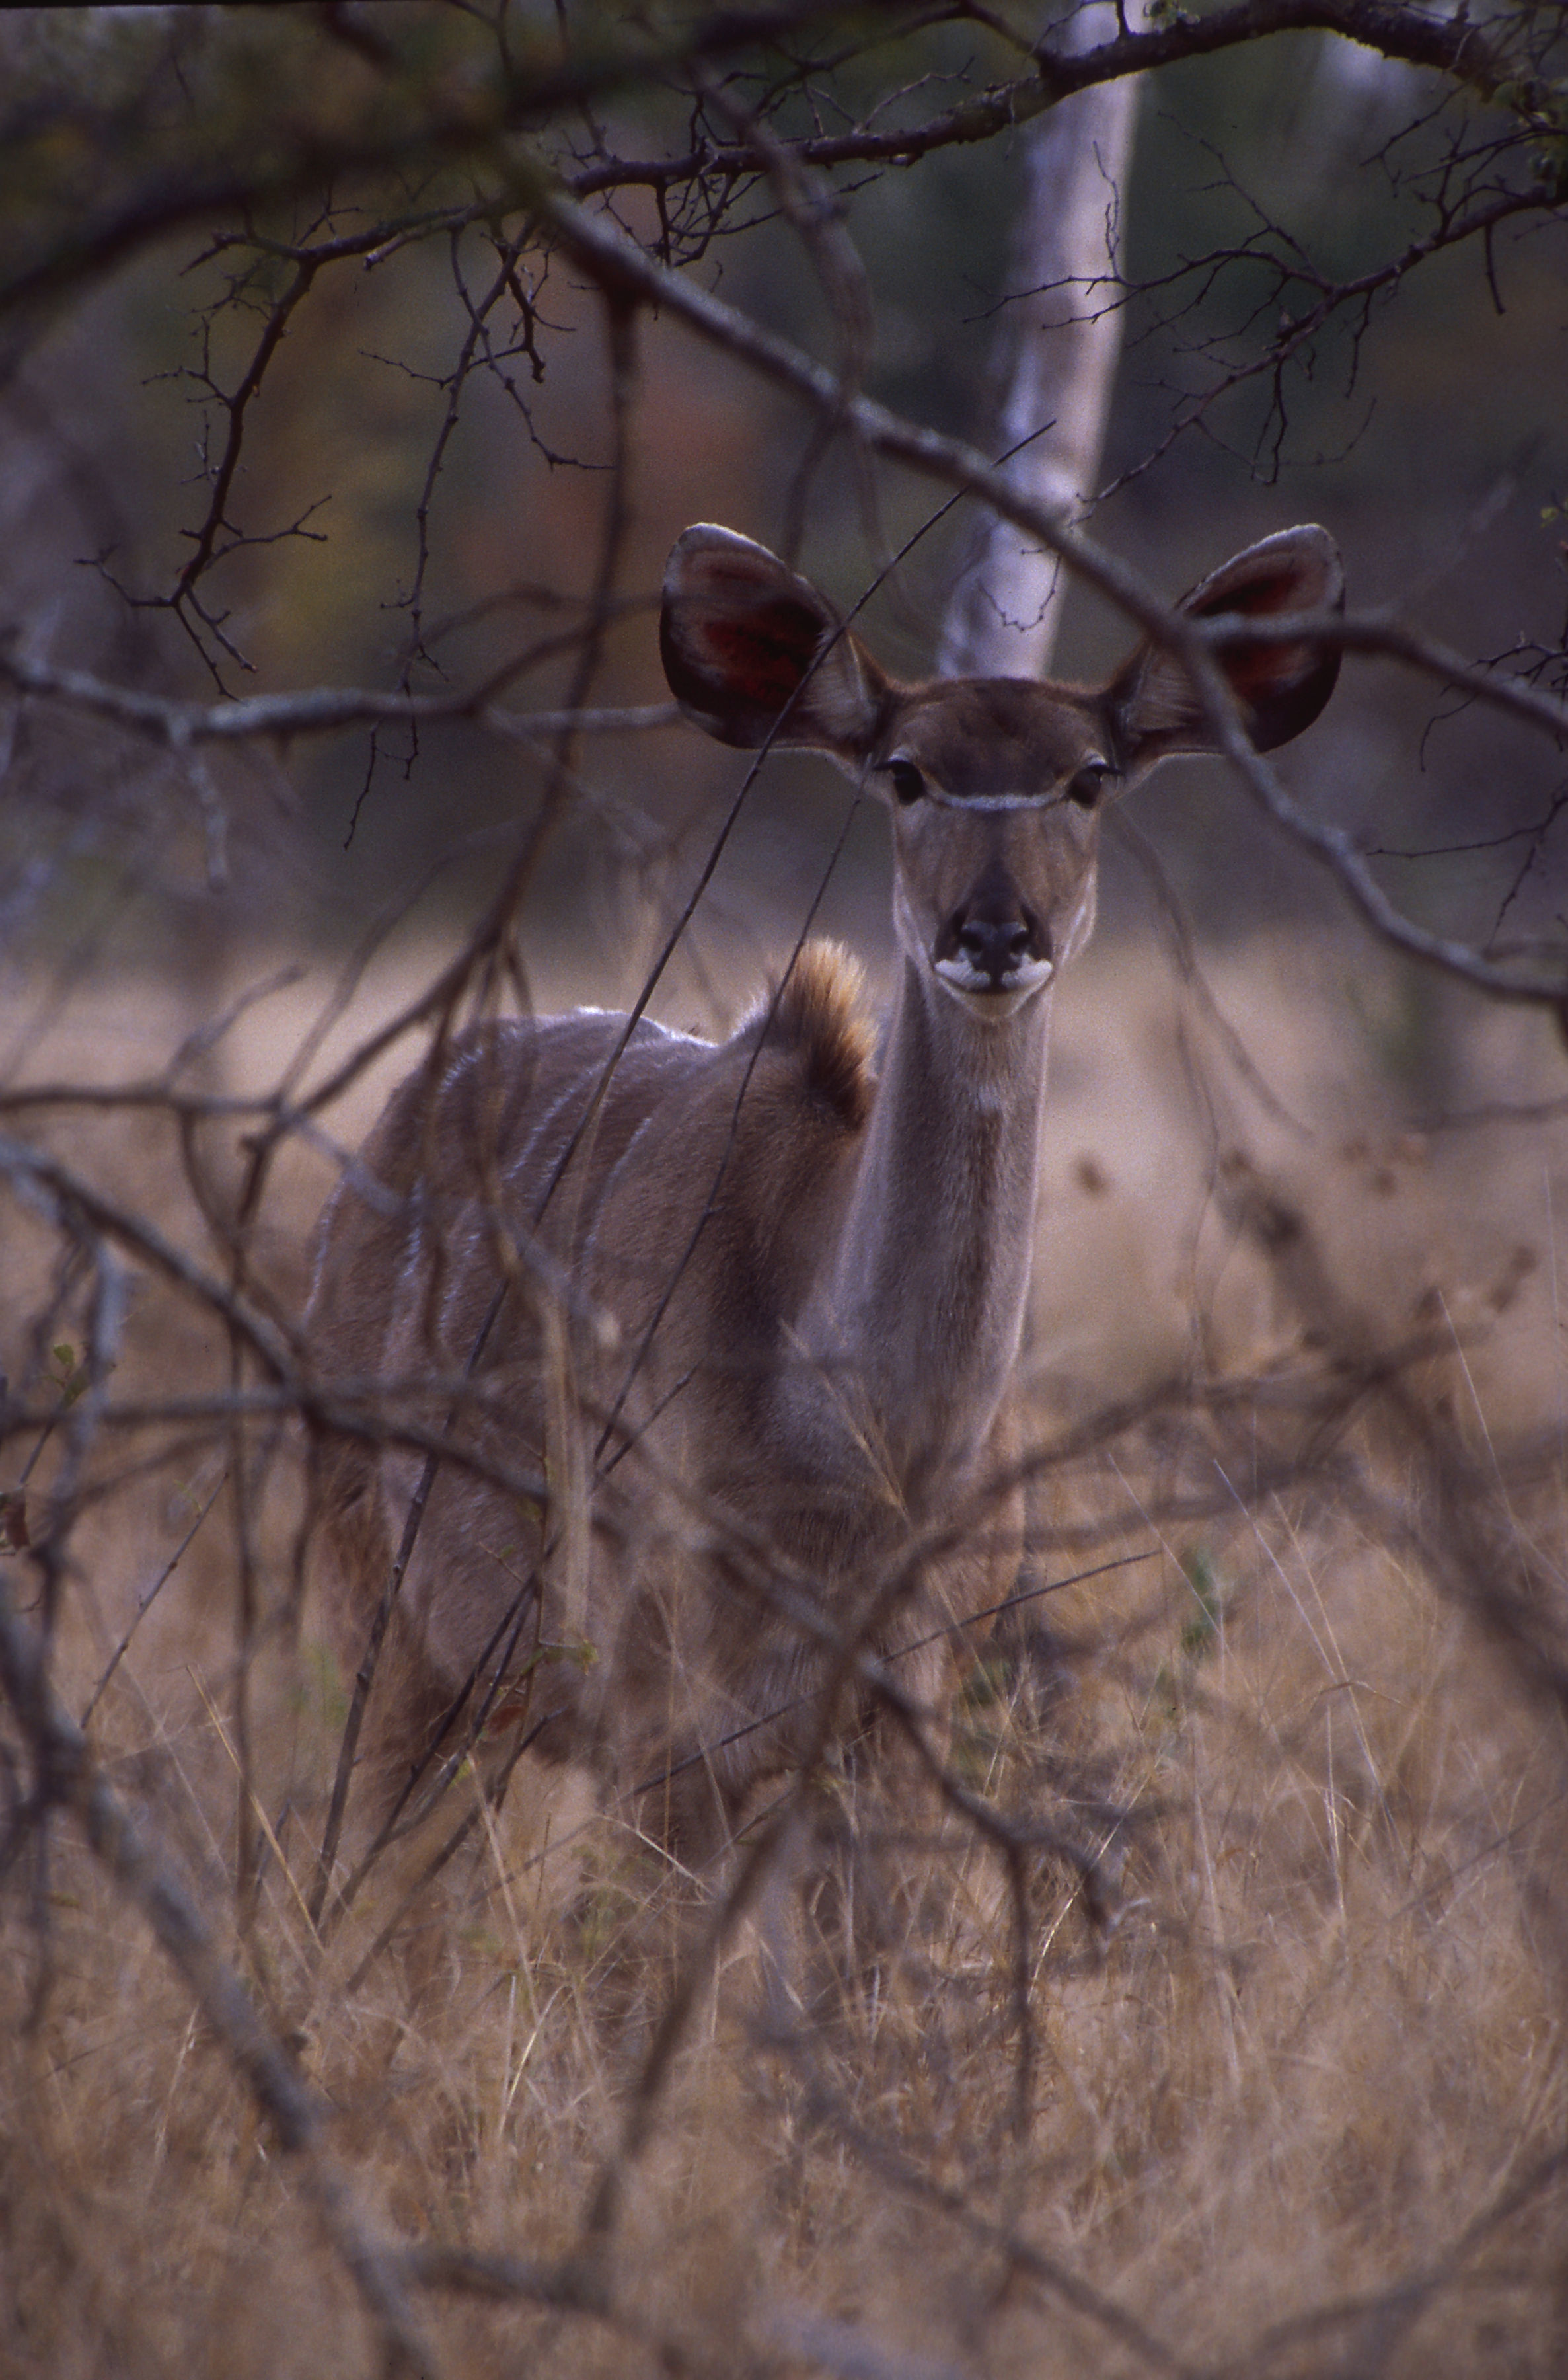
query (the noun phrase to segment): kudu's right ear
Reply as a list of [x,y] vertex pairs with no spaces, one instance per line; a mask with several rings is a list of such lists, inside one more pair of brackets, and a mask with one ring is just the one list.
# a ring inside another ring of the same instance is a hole
[[778,745],[819,749],[858,772],[874,744],[889,686],[887,676],[814,588],[761,545],[725,528],[702,523],[684,531],[672,548],[664,580],[659,647],[669,685],[686,716],[721,742],[746,749],[761,747],[778,724]]
[[[1230,614],[1260,619],[1275,614],[1344,610],[1345,582],[1337,545],[1325,529],[1305,524],[1275,534],[1233,557],[1191,589],[1176,609],[1198,620]],[[1341,650],[1332,644],[1284,642],[1220,650],[1215,657],[1238,702],[1250,740],[1258,752],[1267,752],[1295,737],[1315,720],[1332,695],[1339,674]],[[1177,657],[1151,641],[1132,653],[1109,689],[1110,709],[1128,775],[1142,774],[1165,757],[1215,750],[1215,740],[1202,704]]]

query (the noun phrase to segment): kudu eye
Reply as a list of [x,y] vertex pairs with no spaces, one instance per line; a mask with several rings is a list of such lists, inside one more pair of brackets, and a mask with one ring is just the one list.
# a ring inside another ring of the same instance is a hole
[[1068,798],[1086,810],[1096,807],[1115,772],[1108,762],[1099,759],[1092,759],[1082,763],[1070,781],[1067,789]]
[[900,807],[907,807],[921,799],[926,792],[925,779],[919,768],[908,759],[895,759],[885,765],[895,796]]

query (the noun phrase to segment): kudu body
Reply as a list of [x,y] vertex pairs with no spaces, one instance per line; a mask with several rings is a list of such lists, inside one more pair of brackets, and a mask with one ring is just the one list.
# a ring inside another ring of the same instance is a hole
[[[809,1742],[837,1629],[890,1654],[1004,1595],[1018,1552],[1017,1500],[978,1495],[1012,1442],[1011,1391],[1031,1276],[1050,1009],[1055,978],[1092,930],[1101,805],[1165,758],[1212,742],[1184,670],[1148,642],[1100,689],[1009,680],[892,681],[811,586],[750,540],[703,526],[677,541],[667,575],[661,643],[669,684],[690,718],[729,745],[800,745],[826,753],[891,808],[899,981],[879,1041],[860,1020],[852,961],[810,945],[774,994],[718,1047],[640,1021],[610,1070],[626,1020],[596,1012],[468,1030],[404,1083],[323,1218],[311,1312],[312,1347],[324,1376],[389,1385],[389,1418],[413,1416],[485,1465],[538,1481],[525,1498],[449,1458],[437,1470],[394,1609],[366,1739],[390,1791],[442,1729],[505,1696],[546,1726],[541,1748],[608,1756],[622,1792],[641,1790],[643,1821],[692,1861],[714,1850],[760,1779],[788,1766]],[[323,1449],[344,1649],[356,1668],[426,1467],[421,1452],[339,1437]],[[1324,531],[1290,529],[1237,556],[1186,599],[1193,614],[1296,613],[1341,601],[1339,561]],[[1309,724],[1333,691],[1338,654],[1307,643],[1233,649],[1223,662],[1257,747],[1269,749]],[[895,1670],[915,1699],[935,1694],[944,1657],[937,1641]],[[972,1506],[972,1525],[944,1544],[940,1525]]]

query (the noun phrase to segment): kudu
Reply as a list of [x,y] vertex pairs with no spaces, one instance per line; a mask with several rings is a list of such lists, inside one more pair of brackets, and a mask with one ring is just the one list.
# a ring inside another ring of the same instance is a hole
[[[324,1215],[312,1301],[312,1347],[324,1377],[386,1386],[386,1418],[448,1432],[385,1642],[368,1740],[386,1795],[442,1732],[526,1702],[543,1750],[605,1761],[644,1822],[687,1861],[710,1856],[758,1783],[794,1763],[822,1723],[812,1705],[847,1633],[883,1655],[927,1640],[896,1672],[917,1701],[939,1696],[943,1628],[1003,1596],[1019,1550],[1017,1497],[985,1509],[981,1488],[1015,1439],[1012,1389],[1031,1277],[1049,1018],[1055,978],[1092,931],[1101,808],[1167,757],[1212,748],[1202,706],[1167,650],[1146,640],[1103,687],[984,679],[898,683],[810,584],[742,536],[700,525],[677,540],[666,576],[660,644],[669,682],[688,718],[730,746],[799,746],[826,754],[891,812],[899,984],[879,1039],[861,1021],[854,964],[828,944],[813,944],[730,1038],[718,1045],[603,1012],[474,1027],[441,1048],[400,1087]],[[345,1652],[357,1664],[428,1462],[392,1436],[329,1441],[323,1480]],[[1248,548],[1185,598],[1190,615],[1294,613],[1342,601],[1340,561],[1323,529],[1300,526]],[[1308,641],[1222,648],[1222,665],[1259,750],[1289,740],[1317,717],[1336,681],[1338,652]],[[941,1522],[974,1506],[968,1539],[942,1543]],[[508,1492],[482,1468],[537,1481],[532,1497]]]

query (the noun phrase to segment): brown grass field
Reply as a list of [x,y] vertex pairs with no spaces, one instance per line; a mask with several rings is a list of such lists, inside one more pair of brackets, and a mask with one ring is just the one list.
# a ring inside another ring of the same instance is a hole
[[[1417,1139],[1409,986],[1330,938],[1285,937],[1212,956],[1206,978],[1255,1075],[1179,971],[1105,944],[1063,994],[1031,1342],[1031,1599],[976,1647],[956,1709],[946,1816],[914,1835],[859,1769],[831,1767],[798,1806],[859,1842],[855,1887],[876,1903],[876,1957],[846,1966],[786,1844],[742,1910],[720,1879],[675,1878],[582,1774],[520,1767],[501,1810],[452,1790],[469,1831],[434,1882],[418,1883],[446,1820],[383,1866],[324,1941],[306,1913],[346,1692],[315,1616],[298,1424],[223,1412],[232,1354],[220,1312],[169,1260],[184,1249],[211,1281],[297,1314],[310,1220],[332,1177],[331,1145],[285,1147],[257,1214],[231,1232],[247,1121],[210,1114],[183,1148],[167,1107],[38,1105],[0,1120],[63,1168],[0,1193],[0,1366],[25,1412],[0,1453],[32,1546],[0,1561],[28,1630],[54,1609],[50,1660],[6,1724],[0,2144],[0,2374],[257,2380],[391,2372],[924,2380],[935,2374],[1544,2375],[1568,2370],[1568,1879],[1560,1848],[1568,1767],[1568,1427],[1555,1215],[1568,1227],[1568,1119],[1484,1119],[1561,1091],[1563,1051],[1546,1018],[1484,1009],[1453,1024],[1439,1102],[1457,1120]],[[12,1081],[126,1084],[161,1070],[195,1019],[179,992],[123,980],[88,987],[32,1038]],[[273,1086],[323,995],[310,981],[259,1000],[181,1078],[210,1098]],[[416,958],[368,978],[331,1047],[349,1049],[418,978]],[[352,1146],[411,1046],[320,1122]],[[72,1403],[60,1393],[95,1331],[116,1368]],[[40,1731],[54,1706],[55,1807],[35,1819]],[[139,1605],[211,1504],[102,1687]]]

